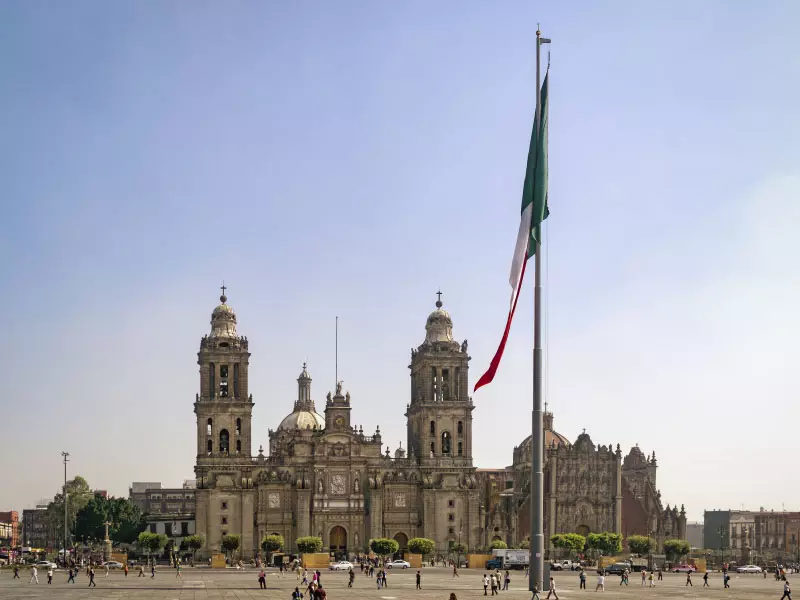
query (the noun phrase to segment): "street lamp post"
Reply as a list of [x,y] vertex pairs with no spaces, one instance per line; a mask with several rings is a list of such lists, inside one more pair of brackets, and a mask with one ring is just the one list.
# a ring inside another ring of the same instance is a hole
[[68,527],[68,517],[67,504],[68,500],[67,489],[67,465],[69,453],[65,451],[61,452],[63,458],[64,468],[64,489],[63,493],[64,505],[64,528],[63,551],[63,564],[67,565],[67,549]]

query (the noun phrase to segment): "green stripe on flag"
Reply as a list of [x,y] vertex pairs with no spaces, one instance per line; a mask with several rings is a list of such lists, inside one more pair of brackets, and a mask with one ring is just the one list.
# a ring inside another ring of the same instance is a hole
[[548,110],[547,95],[549,71],[545,77],[541,92],[541,118],[538,137],[535,132],[532,133],[525,178],[521,211],[525,211],[526,207],[532,203],[533,207],[531,220],[530,239],[528,247],[528,257],[534,256],[537,242],[541,242],[541,224],[549,214],[547,202],[548,185],[547,154],[548,130]]

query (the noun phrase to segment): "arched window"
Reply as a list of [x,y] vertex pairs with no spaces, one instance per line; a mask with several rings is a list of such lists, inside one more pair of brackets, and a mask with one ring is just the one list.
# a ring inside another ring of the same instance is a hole
[[241,440],[237,440],[236,443],[236,453],[239,454],[241,453]]
[[207,454],[210,455],[212,454],[213,449],[213,445],[212,440],[209,439],[207,442]]
[[229,435],[228,430],[224,429],[220,431],[219,440],[219,452],[224,453],[229,451]]
[[463,452],[463,448],[462,443],[463,442],[459,441],[457,447],[458,456],[462,456]]
[[430,453],[431,457],[433,457],[435,452],[435,444],[434,442],[430,442]]
[[213,421],[212,423],[212,418],[208,418],[207,423],[207,435],[211,435],[212,433],[212,427]]
[[242,419],[238,418],[236,420],[236,428],[235,432],[237,436],[240,435],[241,435],[241,420]]
[[458,421],[457,426],[457,431],[458,435],[462,435],[463,433],[463,423],[462,421]]
[[449,455],[451,452],[451,437],[448,431],[442,432],[441,441],[442,446],[441,449],[443,455]]
[[436,435],[436,426],[435,421],[432,420],[430,423],[430,434],[434,436]]

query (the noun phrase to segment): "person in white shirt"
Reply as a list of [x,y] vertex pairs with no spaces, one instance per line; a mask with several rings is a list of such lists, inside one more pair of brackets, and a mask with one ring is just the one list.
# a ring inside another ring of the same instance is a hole
[[29,583],[33,582],[35,580],[36,584],[40,583],[39,582],[38,577],[38,571],[35,565],[33,565],[31,569],[31,577],[29,581]]
[[597,580],[596,591],[604,591],[604,584],[605,578],[603,574],[599,574]]
[[486,596],[488,595],[488,591],[489,583],[490,583],[488,575],[484,574],[483,580],[484,594]]
[[556,588],[554,578],[551,576],[549,579],[549,588],[548,594],[546,600],[550,599],[551,594],[555,596],[555,600],[559,600],[558,596],[556,592]]

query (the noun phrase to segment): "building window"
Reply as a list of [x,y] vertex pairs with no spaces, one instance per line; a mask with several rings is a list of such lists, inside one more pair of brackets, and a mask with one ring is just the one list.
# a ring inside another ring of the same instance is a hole
[[228,535],[228,532],[226,530],[222,530],[222,535],[223,537]]
[[212,425],[213,423],[212,418],[208,418],[207,422],[207,426],[206,431],[207,431],[207,435],[211,435],[212,433]]
[[181,525],[181,537],[185,537],[189,535],[189,523],[187,522],[182,522]]
[[225,380],[228,376],[228,365],[220,365],[220,378]]
[[450,499],[449,501],[448,499],[448,507],[452,508],[456,505],[455,504],[454,500]]
[[220,397],[227,397],[228,395],[228,382],[226,381],[221,381],[220,384],[220,394],[219,392]]
[[222,453],[229,452],[229,435],[228,430],[224,429],[220,431],[219,448],[219,452]]
[[462,435],[463,435],[463,423],[462,421],[458,421],[457,426],[457,432],[459,436]]
[[430,453],[431,457],[434,455],[435,451],[435,444],[434,442],[430,442]]
[[165,533],[167,537],[171,537],[173,536],[172,525],[171,523],[165,523]]
[[462,456],[463,450],[462,443],[463,442],[459,441],[457,446],[457,450],[458,456]]
[[451,535],[453,535],[455,532],[453,527],[449,527],[448,529],[448,533]]
[[451,438],[450,433],[446,431],[442,433],[441,440],[442,448],[441,446],[441,451],[443,455],[450,455],[451,451]]
[[213,444],[211,439],[207,440],[207,454],[210,455],[212,454],[213,448]]
[[228,522],[227,517],[223,517],[222,516],[221,521],[223,525],[227,525]]
[[240,394],[239,393],[239,377],[240,367],[239,363],[235,363],[234,366],[233,385],[234,393],[234,397],[238,398]]
[[449,513],[448,516],[448,521],[452,522],[455,520],[455,516],[454,513]]
[[216,387],[215,386],[215,367],[214,363],[209,363],[209,393],[212,397],[214,395]]
[[435,421],[432,420],[430,423],[430,435],[435,436],[436,434],[436,426]]
[[150,533],[157,533],[156,525],[155,523],[152,523],[149,525]]
[[221,508],[223,510],[227,510],[228,506],[227,502],[222,501]]
[[241,453],[241,449],[242,445],[241,444],[241,440],[237,440],[236,443],[236,453],[239,454]]
[[236,425],[235,434],[238,435],[236,436],[241,435],[241,420],[242,419],[238,418],[236,420]]

